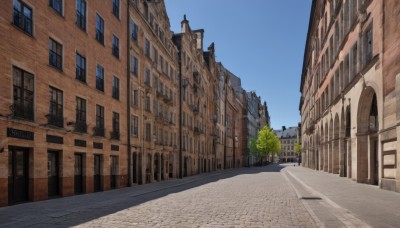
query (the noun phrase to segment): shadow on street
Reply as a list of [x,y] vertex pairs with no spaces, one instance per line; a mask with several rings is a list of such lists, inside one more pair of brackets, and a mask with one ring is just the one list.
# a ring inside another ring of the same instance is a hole
[[23,204],[0,208],[0,227],[38,226],[49,225],[60,227],[68,227],[77,225],[133,207],[172,194],[181,192],[204,185],[241,175],[249,175],[267,172],[280,172],[286,165],[271,164],[267,166],[233,169],[208,173],[187,177],[183,179],[174,179],[161,182],[124,188],[102,192],[74,196]]

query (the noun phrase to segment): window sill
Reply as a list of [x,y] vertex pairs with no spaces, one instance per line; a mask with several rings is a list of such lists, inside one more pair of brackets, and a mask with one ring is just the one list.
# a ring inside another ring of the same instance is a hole
[[[18,26],[16,25],[12,22],[11,23],[11,24],[13,27],[27,35],[29,37],[33,39],[35,39],[34,34],[33,36],[33,32],[32,30],[32,34],[24,30]],[[33,27],[33,23],[32,26]],[[31,29],[33,30],[33,28]]]
[[64,73],[63,69],[61,69],[50,64],[48,64],[49,67],[58,71],[59,72],[64,74]]

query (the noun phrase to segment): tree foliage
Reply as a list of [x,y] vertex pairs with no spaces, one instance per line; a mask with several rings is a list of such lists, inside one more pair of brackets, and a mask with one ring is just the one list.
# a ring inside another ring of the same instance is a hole
[[301,142],[298,142],[295,147],[295,151],[297,154],[301,154],[302,149]]
[[254,138],[250,138],[248,142],[248,146],[250,153],[250,155],[254,156],[258,156],[258,150],[256,144],[257,139]]
[[259,151],[260,156],[275,155],[279,153],[281,149],[281,145],[279,140],[278,138],[273,131],[273,130],[266,125],[259,132],[258,137],[256,143],[257,150]]

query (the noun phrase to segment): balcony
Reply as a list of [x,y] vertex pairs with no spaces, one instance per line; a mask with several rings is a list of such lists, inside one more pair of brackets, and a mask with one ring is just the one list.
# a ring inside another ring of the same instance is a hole
[[33,120],[33,103],[27,103],[23,104],[19,103],[14,103],[12,107],[13,109],[13,116],[17,118],[20,118],[29,120]]
[[87,126],[86,121],[76,121],[74,131],[76,132],[87,133]]
[[193,73],[193,77],[194,81],[196,84],[200,84],[201,81],[200,76],[198,71],[194,71]]
[[47,114],[49,115],[46,115],[46,117],[48,120],[48,124],[54,126],[63,128],[64,124],[63,116],[51,114]]
[[191,105],[192,111],[196,114],[200,113],[199,112],[199,109],[197,105]]
[[114,140],[120,140],[120,132],[118,131],[111,131],[110,134],[110,138]]
[[93,128],[94,136],[104,137],[105,135],[105,128],[99,127],[95,127]]

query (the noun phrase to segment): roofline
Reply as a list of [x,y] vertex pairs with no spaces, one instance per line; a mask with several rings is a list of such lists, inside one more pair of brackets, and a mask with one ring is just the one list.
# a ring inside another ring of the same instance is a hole
[[303,65],[301,75],[300,91],[302,94],[303,90],[303,87],[305,74],[307,50],[308,50],[310,36],[311,30],[313,23],[313,18],[316,4],[317,0],[313,0],[310,12],[310,16],[308,29],[306,41],[304,52],[303,61]]

